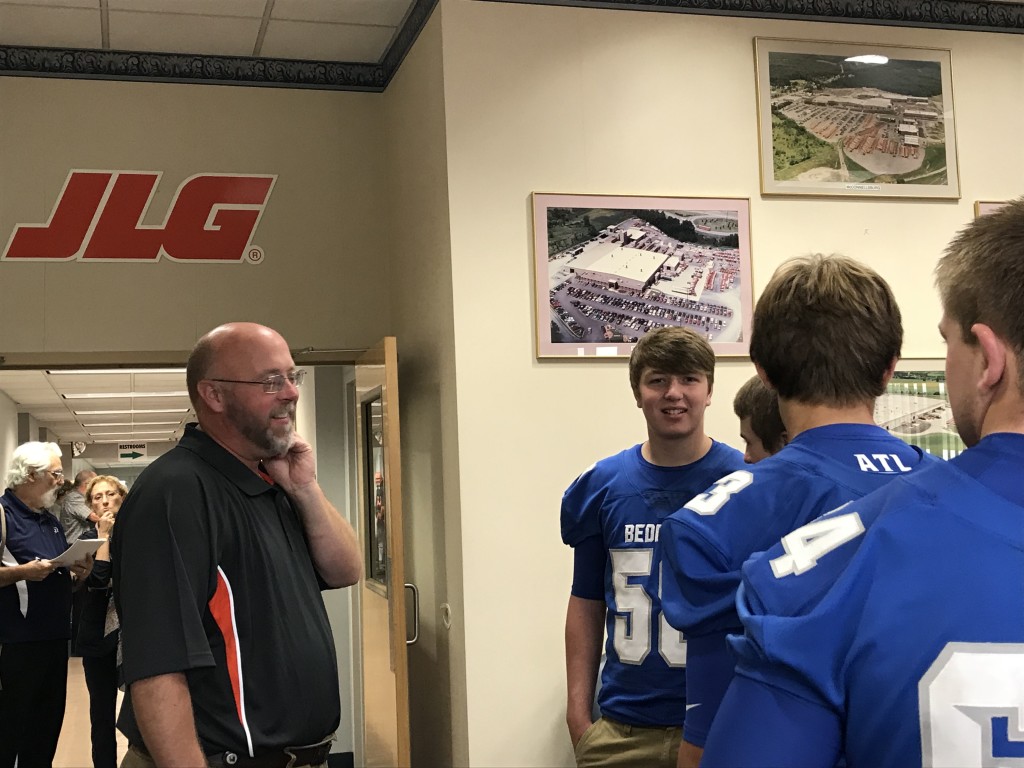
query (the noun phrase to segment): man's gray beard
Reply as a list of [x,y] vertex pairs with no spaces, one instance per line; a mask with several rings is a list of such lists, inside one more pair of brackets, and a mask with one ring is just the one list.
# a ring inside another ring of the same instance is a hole
[[275,435],[269,428],[266,432],[266,446],[268,450],[273,452],[267,458],[284,455],[292,446],[295,440],[294,423],[286,436]]
[[264,459],[273,458],[287,453],[295,441],[294,422],[294,409],[290,408],[288,412],[291,418],[291,422],[287,434],[283,435],[275,434],[272,427],[260,424],[248,413],[235,405],[230,398],[227,402],[227,414],[238,431],[255,446],[265,453],[258,458]]
[[40,504],[40,508],[47,509],[55,504],[56,500],[57,489],[55,488],[43,495]]

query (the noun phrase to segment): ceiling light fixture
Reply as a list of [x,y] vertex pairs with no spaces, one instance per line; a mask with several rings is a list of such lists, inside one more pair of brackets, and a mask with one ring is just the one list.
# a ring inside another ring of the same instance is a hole
[[175,391],[171,392],[139,392],[117,393],[66,393],[61,396],[65,399],[105,399],[128,398],[148,398],[171,397],[188,397],[188,391]]
[[107,415],[157,414],[189,413],[191,408],[163,408],[161,409],[141,409],[119,410],[76,410],[72,412],[76,415],[88,415],[92,416]]
[[173,434],[177,431],[175,430],[155,430],[133,431],[127,431],[120,430],[116,431],[111,431],[89,432],[90,436],[108,436],[121,435],[127,437],[132,437],[140,435]]
[[95,423],[84,423],[81,425],[87,428],[104,427],[129,427],[152,426],[161,426],[176,425],[182,423],[180,421],[164,421],[142,422],[117,422]]
[[186,368],[116,368],[114,369],[68,369],[46,370],[45,373],[49,375],[79,375],[102,374],[110,375],[123,373],[136,374],[150,373],[159,374],[185,374]]
[[[125,442],[123,439],[95,439],[88,442],[95,444],[113,444]],[[146,443],[174,442],[178,439],[174,437],[168,438],[156,438],[146,439]]]

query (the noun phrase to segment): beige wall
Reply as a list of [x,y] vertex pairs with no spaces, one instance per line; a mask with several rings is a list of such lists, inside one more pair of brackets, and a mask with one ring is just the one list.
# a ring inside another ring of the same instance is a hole
[[[450,239],[448,212],[441,26],[441,9],[435,12],[383,98],[384,124],[387,135],[389,210],[393,221],[391,246],[396,256],[391,289],[394,326],[399,342],[406,561],[406,578],[418,586],[421,599],[420,640],[409,649],[411,737],[415,765],[466,765],[468,761],[465,688],[465,643],[463,613],[458,451]],[[440,619],[443,605],[448,604],[457,618],[449,630]]]
[[[973,217],[972,201],[1019,195],[1023,152],[1016,142],[1001,140],[1024,129],[1024,110],[1007,95],[1021,92],[1023,42],[1015,36],[740,19],[665,13],[625,12],[448,0],[443,4],[445,88],[457,367],[460,491],[464,568],[470,765],[480,766],[550,766],[572,764],[564,723],[563,624],[571,571],[571,553],[559,540],[558,509],[561,492],[588,463],[643,438],[643,420],[631,401],[623,361],[536,361],[533,354],[530,192],[742,196],[751,198],[755,296],[782,258],[811,251],[842,252],[866,261],[891,280],[905,314],[907,357],[936,357],[944,352],[935,328],[939,313],[929,274],[941,249],[955,230]],[[856,40],[951,48],[963,198],[960,202],[761,198],[759,189],[752,37],[756,35],[826,40]],[[708,427],[712,435],[738,446],[737,427],[729,405],[736,388],[752,371],[748,361],[722,361]]]
[[0,486],[5,485],[6,472],[14,451],[18,444],[18,413],[16,404],[6,394],[0,393]]
[[389,295],[378,274],[388,258],[379,240],[388,220],[379,209],[383,190],[379,95],[276,89],[0,77],[0,234],[4,244],[15,224],[46,222],[70,168],[163,171],[163,175],[144,224],[161,223],[174,192],[184,179],[198,172],[278,174],[278,179],[253,241],[267,254],[261,264],[187,264],[164,261],[146,264],[2,263],[0,302],[7,316],[35,317],[34,323],[0,323],[0,350],[6,353],[80,351],[188,350],[201,334],[227,319],[261,320],[280,330],[294,347],[366,347],[388,331]]

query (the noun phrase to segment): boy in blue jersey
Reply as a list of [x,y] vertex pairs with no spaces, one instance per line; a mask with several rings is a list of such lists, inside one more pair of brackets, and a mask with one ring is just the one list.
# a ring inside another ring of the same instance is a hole
[[739,606],[747,634],[734,640],[739,656],[737,672],[708,740],[705,765],[735,768],[781,765],[832,768],[841,756],[849,768],[870,768],[1014,766],[1024,764],[1024,609],[1024,483],[1024,315],[1020,307],[1024,278],[1024,199],[972,222],[950,243],[936,270],[944,313],[939,329],[947,344],[947,387],[957,429],[969,449],[947,463],[939,463],[850,504],[785,537],[780,544],[745,566]]
[[788,436],[779,411],[777,393],[766,385],[758,375],[754,375],[741,386],[734,398],[733,405],[734,413],[740,420],[740,436],[744,443],[744,459],[746,463],[753,464],[775,454],[785,446],[788,441]]
[[[687,328],[661,328],[646,335],[636,344],[629,362],[630,383],[638,407],[643,411],[649,436],[645,442],[598,462],[573,482],[563,496],[561,511],[562,541],[574,548],[574,578],[566,617],[567,723],[578,766],[674,766],[686,708],[686,644],[682,635],[667,626],[660,612],[661,556],[657,545],[662,519],[716,479],[744,465],[739,452],[706,436],[703,415],[712,398],[715,358],[708,341]],[[607,626],[606,658],[598,704],[602,717],[592,722],[595,686],[606,622]]]
[[697,766],[711,723],[734,672],[735,660],[726,643],[727,634],[743,631],[735,606],[741,566],[751,555],[769,548],[782,536],[850,499],[857,498],[924,464],[927,455],[892,436],[873,422],[874,401],[884,390],[900,353],[902,330],[900,313],[888,284],[871,269],[849,258],[814,256],[790,260],[779,267],[759,299],[754,312],[750,354],[761,378],[778,393],[779,408],[790,439],[784,451],[723,478],[665,520],[661,536],[665,565],[662,600],[665,618],[688,637],[688,691],[686,725],[678,765]]

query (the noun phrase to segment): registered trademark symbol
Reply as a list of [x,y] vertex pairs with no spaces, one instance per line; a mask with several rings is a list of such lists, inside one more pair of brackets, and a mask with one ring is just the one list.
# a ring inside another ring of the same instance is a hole
[[247,254],[247,259],[249,263],[256,264],[260,263],[264,257],[264,252],[259,246],[250,248]]

